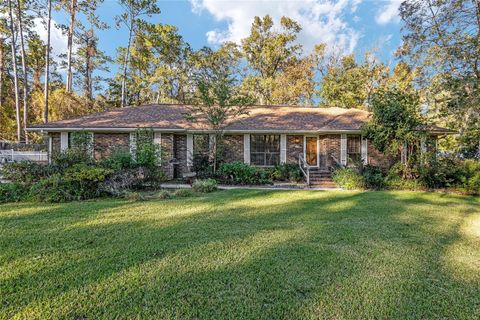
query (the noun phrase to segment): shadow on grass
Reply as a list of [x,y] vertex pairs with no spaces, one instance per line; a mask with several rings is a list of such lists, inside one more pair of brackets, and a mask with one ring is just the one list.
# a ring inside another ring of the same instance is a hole
[[[480,282],[467,283],[451,276],[443,263],[446,247],[463,240],[458,229],[466,215],[478,214],[478,200],[467,198],[443,197],[438,204],[432,194],[328,192],[241,190],[233,190],[185,200],[159,201],[131,204],[121,201],[105,201],[60,205],[38,214],[35,208],[14,220],[8,212],[6,220],[0,219],[2,233],[0,243],[6,249],[2,259],[3,272],[0,278],[2,317],[13,317],[124,318],[139,316],[158,318],[247,318],[251,319],[292,318],[417,318],[479,315]],[[457,215],[446,220],[443,212],[446,202]],[[21,205],[23,211],[28,209],[28,205]]]

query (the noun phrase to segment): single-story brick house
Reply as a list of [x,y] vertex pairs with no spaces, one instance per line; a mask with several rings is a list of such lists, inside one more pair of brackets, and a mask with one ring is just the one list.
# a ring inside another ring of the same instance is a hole
[[[361,136],[361,126],[368,120],[370,115],[367,111],[356,109],[328,108],[289,106],[270,106],[251,106],[247,114],[231,122],[224,130],[224,145],[226,161],[242,161],[248,164],[259,166],[271,166],[281,163],[299,163],[299,157],[311,168],[328,170],[337,162],[347,166],[356,159],[368,164],[383,166],[387,165],[389,159],[379,152]],[[34,132],[42,132],[48,135],[49,143],[49,154],[66,149],[69,145],[69,133],[76,131],[92,132],[93,142],[93,155],[97,159],[107,156],[116,148],[135,150],[135,133],[138,128],[151,128],[154,132],[154,142],[162,146],[162,162],[169,177],[179,177],[191,171],[195,153],[209,140],[208,136],[211,132],[205,123],[188,121],[184,115],[189,109],[183,105],[156,104],[115,109],[66,120],[31,126],[28,130]],[[449,132],[445,129],[435,127],[430,130],[432,138]]]

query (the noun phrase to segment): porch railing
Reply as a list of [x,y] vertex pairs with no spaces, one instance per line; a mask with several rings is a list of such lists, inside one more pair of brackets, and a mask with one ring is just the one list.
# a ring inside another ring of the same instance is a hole
[[307,184],[309,187],[310,183],[310,167],[305,160],[303,156],[304,155],[299,155],[299,162],[298,160],[299,167],[306,179]]

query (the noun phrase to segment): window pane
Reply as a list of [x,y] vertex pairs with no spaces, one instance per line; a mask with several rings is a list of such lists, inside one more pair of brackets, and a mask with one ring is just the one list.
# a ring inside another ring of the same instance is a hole
[[255,165],[261,165],[259,166],[270,165],[274,165],[279,164],[280,160],[280,135],[251,135],[251,163]]

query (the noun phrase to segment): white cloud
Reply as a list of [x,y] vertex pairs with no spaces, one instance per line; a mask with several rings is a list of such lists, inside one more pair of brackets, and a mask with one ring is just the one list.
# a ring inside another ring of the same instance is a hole
[[325,42],[331,47],[335,47],[346,52],[353,52],[362,33],[353,29],[344,19],[344,15],[354,13],[362,0],[307,0],[285,1],[238,1],[200,0],[190,0],[193,13],[200,14],[205,11],[212,15],[217,21],[226,22],[228,26],[224,29],[209,30],[206,34],[208,42],[212,44],[217,44],[227,41],[233,41],[239,43],[241,39],[249,35],[254,16],[264,16],[268,14],[272,17],[277,27],[281,16],[288,16],[301,24],[303,29],[299,35],[298,42],[304,45],[305,50],[310,50],[316,43]]
[[[58,55],[67,53],[67,38],[59,27],[56,26],[57,23],[52,19],[51,24],[50,42],[52,49],[52,55],[55,60],[57,60]],[[46,43],[47,39],[47,33],[46,26],[42,22],[42,18],[36,18],[33,20],[34,24],[34,29],[37,33],[42,41]],[[73,50],[76,51],[75,45]]]
[[400,5],[404,0],[389,0],[387,4],[381,7],[379,11],[378,11],[375,19],[378,24],[383,25],[387,24],[393,21],[398,22],[400,18],[399,19],[399,14],[398,10]]

